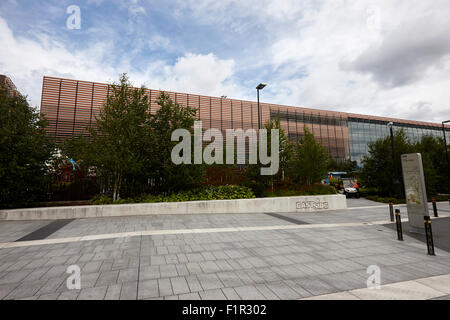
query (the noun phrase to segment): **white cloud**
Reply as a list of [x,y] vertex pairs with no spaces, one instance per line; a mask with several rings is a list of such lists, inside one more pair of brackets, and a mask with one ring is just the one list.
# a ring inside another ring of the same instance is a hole
[[174,89],[184,92],[198,93],[199,94],[220,96],[223,95],[243,95],[238,93],[239,89],[233,82],[234,64],[234,60],[220,60],[213,54],[201,55],[189,53],[185,56],[178,59],[175,65],[165,67],[164,73],[160,81],[162,88]]
[[219,95],[223,94],[238,95],[238,87],[233,81],[234,60],[221,60],[213,54],[200,55],[196,54],[188,54],[178,58],[174,65],[160,60],[153,61],[144,68],[137,70],[133,66],[132,57],[126,55],[121,58],[118,64],[112,65],[110,54],[114,52],[112,44],[105,42],[99,42],[90,46],[85,50],[70,51],[60,42],[53,40],[44,34],[37,35],[34,40],[15,36],[5,20],[0,16],[0,42],[2,46],[0,53],[0,70],[11,77],[20,91],[28,95],[33,106],[39,106],[43,75],[64,77],[90,81],[105,82],[115,81],[120,73],[127,72],[136,87],[144,84],[153,89],[171,90],[176,91]]
[[202,23],[225,29],[229,28],[237,34],[248,31],[256,36],[263,35],[260,46],[252,57],[235,57],[236,61],[245,61],[236,68],[248,68],[250,60],[255,68],[262,63],[270,80],[263,97],[271,102],[385,116],[394,116],[425,121],[439,121],[443,118],[450,118],[450,109],[447,104],[450,99],[450,65],[448,55],[450,51],[449,31],[450,2],[445,0],[427,1],[414,0],[348,1],[344,0],[324,1],[278,1],[262,0],[256,5],[245,1],[182,0],[184,4]]
[[[14,36],[0,16],[0,40],[5,49],[0,52],[0,67],[11,74],[19,86],[29,93],[35,105],[39,103],[42,74],[50,74],[99,81],[115,79],[120,72],[127,71],[134,82],[158,89],[253,99],[254,83],[265,79],[269,84],[261,98],[268,102],[377,115],[392,116],[427,121],[439,121],[450,118],[450,109],[447,104],[450,99],[450,46],[449,31],[450,2],[446,0],[423,1],[419,0],[363,0],[359,1],[333,0],[276,1],[262,0],[257,4],[246,1],[230,0],[174,0],[177,5],[167,4],[168,8],[176,7],[174,25],[193,24],[195,31],[200,26],[213,31],[214,38],[205,38],[201,52],[189,48],[184,56],[172,57],[170,63],[165,60],[153,60],[150,54],[148,66],[137,70],[133,67],[135,60],[145,49],[176,52],[173,47],[185,46],[181,40],[167,38],[155,33],[139,38],[126,54],[117,56],[112,44],[107,42],[92,44],[85,50],[69,51],[64,44],[42,34],[33,34],[33,40]],[[150,13],[151,8],[136,0],[128,0],[118,4],[129,17],[129,30],[146,30],[146,9]],[[226,54],[220,51],[222,45],[231,48]]]
[[151,50],[155,50],[162,49],[167,51],[171,49],[171,42],[169,38],[162,36],[158,34],[154,34],[156,35],[152,35],[148,41],[148,46]]

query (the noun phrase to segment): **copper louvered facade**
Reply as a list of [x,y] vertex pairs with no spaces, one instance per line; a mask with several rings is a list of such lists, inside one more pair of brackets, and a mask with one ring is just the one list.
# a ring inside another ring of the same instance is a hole
[[[392,121],[397,126],[409,128],[426,128],[437,135],[442,132],[439,124],[380,117],[368,116],[298,107],[261,103],[261,110],[262,124],[279,116],[282,127],[291,141],[297,141],[302,135],[304,126],[308,127],[318,141],[327,149],[330,156],[336,159],[347,159],[360,160],[361,154],[351,151],[361,141],[366,144],[370,139],[361,140],[359,135],[350,130],[359,128],[358,123],[364,123],[368,126],[376,123],[384,125]],[[59,141],[80,134],[88,134],[86,130],[88,126],[95,125],[95,120],[107,98],[110,85],[98,83],[66,79],[44,76],[43,83],[41,105],[41,114],[45,115],[48,120],[47,132]],[[173,92],[166,91],[172,100],[182,105],[193,107],[197,109],[197,118],[202,121],[203,129],[216,128],[221,130],[225,133],[226,129],[241,129],[258,128],[258,113],[257,102]],[[148,95],[150,103],[150,112],[154,114],[159,107],[156,101],[161,91],[148,89]]]

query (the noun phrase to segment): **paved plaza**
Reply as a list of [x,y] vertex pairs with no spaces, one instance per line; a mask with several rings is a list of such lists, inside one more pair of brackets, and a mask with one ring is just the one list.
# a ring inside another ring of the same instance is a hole
[[[348,209],[318,213],[165,215],[100,218],[53,221],[0,221],[0,299],[251,299],[409,299],[448,299],[450,294],[450,253],[447,246],[438,244],[448,241],[450,212],[448,203],[438,203],[440,218],[433,218],[433,226],[436,230],[436,256],[429,256],[423,239],[409,235],[406,228],[403,242],[398,241],[395,228],[390,227],[388,206],[363,199],[348,199]],[[72,265],[80,266],[81,273],[81,290],[68,290],[66,282],[68,277],[67,268]],[[367,290],[368,266],[379,266],[381,273],[381,290]],[[406,206],[396,206],[402,210],[402,219],[407,219]]]

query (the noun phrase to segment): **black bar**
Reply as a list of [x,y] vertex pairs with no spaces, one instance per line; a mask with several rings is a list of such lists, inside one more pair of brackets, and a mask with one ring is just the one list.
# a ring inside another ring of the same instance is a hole
[[397,228],[398,240],[401,241],[403,241],[403,237],[402,228],[401,219],[400,210],[396,208],[395,213]]
[[435,255],[433,238],[432,231],[431,222],[431,218],[428,216],[424,216],[424,220],[425,230],[427,245],[428,255],[432,255],[433,256]]
[[390,218],[392,223],[393,222],[395,221],[394,218],[394,214],[393,203],[391,202],[389,202]]
[[434,217],[438,217],[437,205],[436,204],[436,199],[432,199],[432,203],[434,215]]

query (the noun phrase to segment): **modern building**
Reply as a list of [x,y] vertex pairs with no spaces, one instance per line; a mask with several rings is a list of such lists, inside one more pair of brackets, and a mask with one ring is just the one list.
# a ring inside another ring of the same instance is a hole
[[19,94],[19,92],[16,87],[12,81],[8,76],[0,74],[0,85],[5,87],[8,93],[14,96],[20,95]]
[[[304,126],[308,127],[320,143],[327,149],[330,156],[336,160],[349,159],[360,162],[362,155],[366,154],[368,143],[389,134],[388,123],[394,122],[394,130],[404,128],[411,139],[419,139],[424,135],[429,134],[442,137],[443,133],[442,125],[428,122],[415,121],[322,110],[265,103],[260,103],[262,123],[279,116],[282,126],[291,141],[299,140],[302,135]],[[87,126],[95,125],[95,117],[99,115],[100,110],[105,102],[110,91],[110,84],[99,83],[59,78],[44,76],[40,112],[48,118],[48,124],[47,131],[59,141],[81,134],[89,134],[86,130]],[[258,110],[256,102],[183,93],[167,92],[172,100],[181,105],[197,108],[197,118],[203,121],[203,129],[216,128],[221,130],[258,128]],[[155,113],[159,107],[156,101],[162,91],[147,89],[150,105],[150,112]],[[445,127],[448,142],[450,140],[450,126]]]

